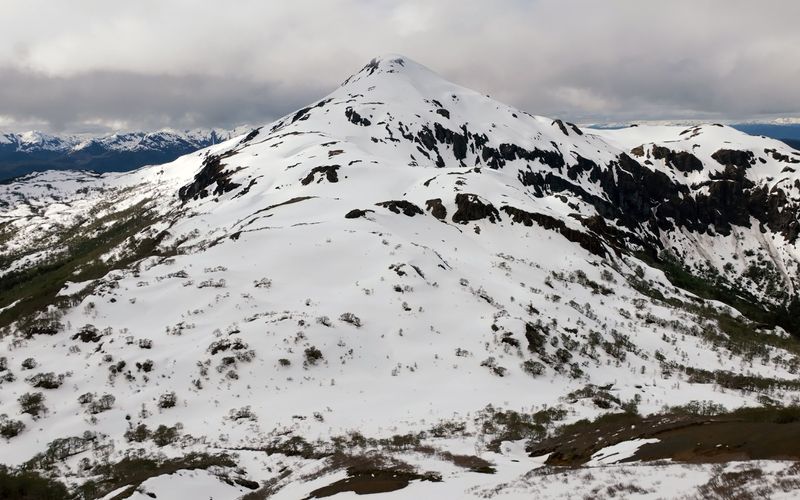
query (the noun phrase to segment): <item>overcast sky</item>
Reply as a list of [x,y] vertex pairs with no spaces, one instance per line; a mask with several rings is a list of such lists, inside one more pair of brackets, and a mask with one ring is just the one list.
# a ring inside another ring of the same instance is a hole
[[265,123],[323,96],[375,56],[391,52],[406,55],[454,81],[531,112],[584,123],[648,119],[734,119],[800,115],[800,0],[607,0],[297,0],[204,2],[185,0],[88,1],[0,0],[0,130],[88,131],[232,126]]

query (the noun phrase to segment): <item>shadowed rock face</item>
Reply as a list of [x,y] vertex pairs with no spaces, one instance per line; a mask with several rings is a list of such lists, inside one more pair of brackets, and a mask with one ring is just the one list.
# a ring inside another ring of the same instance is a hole
[[483,203],[476,194],[460,193],[456,195],[455,202],[457,206],[457,210],[452,217],[453,222],[465,224],[471,221],[486,219],[490,222],[494,223],[501,220],[498,210],[490,203]]
[[[676,225],[697,232],[707,232],[710,226],[718,234],[729,235],[733,226],[750,227],[751,217],[782,235],[790,242],[796,241],[800,232],[800,225],[794,216],[798,209],[780,188],[769,189],[764,186],[757,186],[746,177],[746,170],[754,161],[752,152],[720,150],[713,157],[726,167],[723,172],[710,175],[710,180],[692,187],[674,181],[662,171],[652,170],[624,153],[603,169],[590,160],[579,158],[577,164],[568,168],[568,179],[555,172],[537,172],[522,169],[517,176],[522,184],[531,188],[538,197],[551,193],[567,192],[592,205],[601,216],[615,220],[644,239],[652,241],[655,249],[661,247],[656,236],[659,229],[665,231],[672,230]],[[590,181],[599,183],[605,194],[604,198],[593,196],[573,181],[586,172]],[[697,158],[692,156],[672,159],[692,166]]]
[[746,169],[755,163],[754,154],[750,151],[744,151],[725,149],[721,149],[712,154],[712,158],[721,164],[727,166],[733,165],[742,169]]
[[355,111],[350,107],[348,107],[345,112],[347,119],[352,123],[356,125],[365,126],[370,126],[372,122],[368,119],[363,117]]
[[224,170],[225,164],[222,163],[223,156],[211,155],[204,160],[202,168],[195,174],[193,182],[184,186],[179,189],[178,195],[181,201],[185,202],[191,199],[206,198],[209,194],[208,189],[212,184],[217,183],[213,191],[213,195],[220,195],[230,191],[240,186],[229,179],[233,172]]
[[689,152],[681,151],[674,151],[664,147],[653,145],[652,150],[654,159],[664,159],[668,165],[682,172],[702,171],[703,167],[703,163],[695,156]]
[[602,240],[593,234],[568,227],[564,221],[539,213],[532,213],[510,206],[504,206],[500,209],[511,217],[512,222],[522,224],[529,227],[535,224],[546,229],[557,231],[570,241],[577,243],[586,250],[603,258],[608,253]]
[[447,215],[447,211],[445,207],[444,207],[440,198],[428,200],[426,202],[426,209],[431,212],[434,217],[440,220],[444,220]]

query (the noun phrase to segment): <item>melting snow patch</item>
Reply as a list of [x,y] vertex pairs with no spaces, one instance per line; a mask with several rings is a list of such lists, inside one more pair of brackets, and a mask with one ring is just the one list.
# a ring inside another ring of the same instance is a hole
[[58,296],[69,296],[78,293],[87,287],[92,281],[78,282],[71,282],[67,281],[62,289],[58,292]]
[[0,313],[1,313],[6,310],[13,308],[16,304],[20,302],[20,300],[17,300],[7,306],[0,308]]
[[250,490],[243,487],[228,484],[210,472],[199,470],[180,470],[172,474],[165,474],[151,478],[142,483],[129,498],[137,500],[164,499],[173,499],[184,498],[189,499],[234,500]]
[[634,455],[639,448],[644,445],[659,442],[659,439],[653,438],[648,439],[636,439],[619,443],[604,448],[594,453],[591,458],[586,464],[588,466],[599,466],[613,464],[621,461]]

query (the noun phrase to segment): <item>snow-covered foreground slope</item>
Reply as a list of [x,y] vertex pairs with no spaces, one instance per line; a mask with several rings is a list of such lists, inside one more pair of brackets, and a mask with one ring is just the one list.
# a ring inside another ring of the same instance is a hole
[[[450,83],[408,59],[392,56],[374,60],[327,97],[274,123],[165,165],[101,177],[65,171],[36,174],[0,187],[1,284],[0,411],[9,438],[0,449],[0,463],[37,467],[78,486],[94,480],[92,497],[143,482],[102,468],[133,456],[178,460],[189,453],[236,453],[237,476],[267,482],[264,495],[277,492],[294,499],[346,476],[347,460],[331,467],[331,453],[408,452],[398,459],[443,478],[402,476],[437,497],[490,496],[481,485],[507,483],[527,495],[525,475],[538,463],[524,454],[524,438],[544,437],[552,420],[572,421],[622,409],[646,414],[698,400],[728,407],[795,403],[799,390],[796,310],[800,280],[797,209],[800,198],[800,154],[775,141],[747,136],[727,127],[647,127],[597,131],[527,114]],[[454,455],[488,462],[497,476],[470,472]],[[542,415],[537,424],[512,431],[506,416]],[[236,498],[244,486],[235,482],[219,486],[221,498]],[[141,488],[174,490],[155,476]],[[395,494],[429,495],[410,487]],[[176,472],[174,485],[189,479]]]

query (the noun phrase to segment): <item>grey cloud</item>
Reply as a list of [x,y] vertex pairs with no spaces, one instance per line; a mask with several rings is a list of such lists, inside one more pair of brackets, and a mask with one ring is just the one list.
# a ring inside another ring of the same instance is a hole
[[69,76],[50,76],[3,67],[0,71],[0,115],[12,116],[22,123],[47,123],[52,130],[83,131],[97,123],[116,122],[129,123],[132,128],[148,129],[166,127],[184,128],[205,127],[232,127],[243,123],[256,124],[279,117],[326,93],[326,89],[309,87],[286,88],[273,84],[242,79],[203,75],[180,75],[146,74],[118,71],[95,71]]
[[131,128],[217,126],[265,122],[323,96],[372,57],[387,52],[403,53],[449,78],[530,112],[581,121],[676,118],[728,119],[800,114],[799,2],[795,0],[750,1],[740,0],[673,0],[666,2],[631,0],[402,0],[294,0],[290,2],[241,1],[221,10],[186,0],[146,0],[122,5],[92,0],[79,3],[30,1],[11,4],[0,21],[0,69],[0,122],[39,123],[48,128],[72,130],[109,122],[127,123]]

